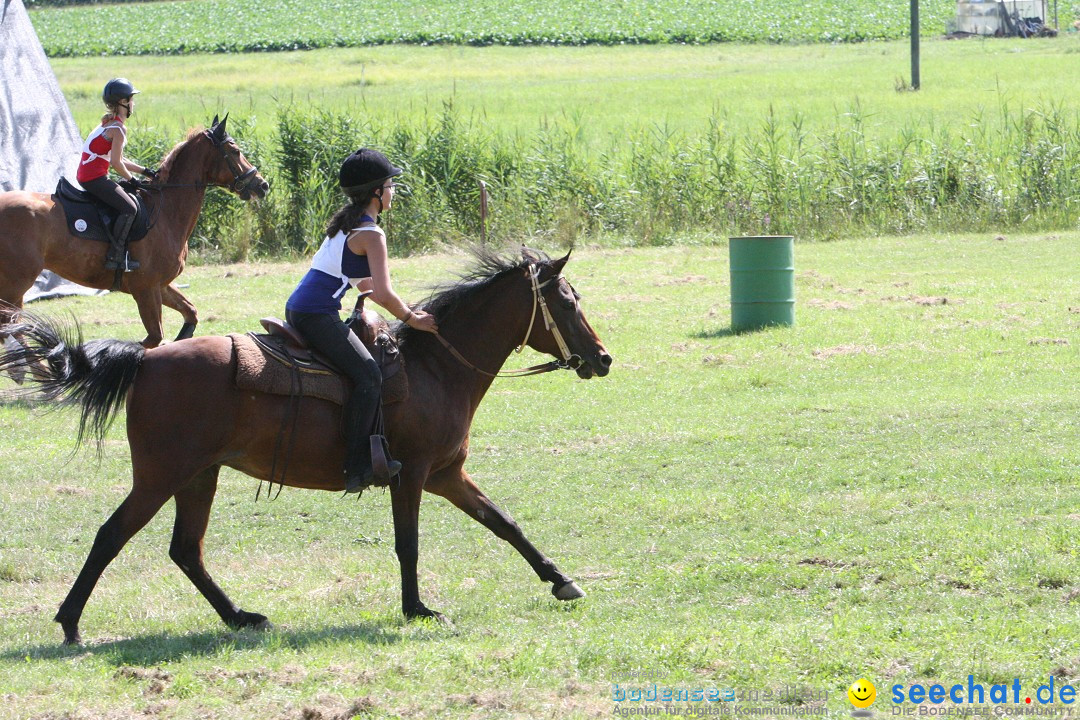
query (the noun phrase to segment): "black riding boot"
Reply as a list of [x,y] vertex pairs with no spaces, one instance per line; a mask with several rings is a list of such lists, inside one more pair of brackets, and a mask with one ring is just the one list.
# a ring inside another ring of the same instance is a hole
[[384,477],[377,476],[372,462],[371,441],[373,428],[381,397],[381,387],[368,388],[356,387],[351,394],[344,409],[344,414],[346,437],[346,458],[345,463],[346,493],[359,493],[377,482],[382,485],[388,484],[391,478],[400,472],[402,464],[395,460],[388,460],[387,465],[388,474]]
[[126,273],[140,268],[140,264],[131,258],[127,252],[127,239],[133,224],[136,218],[136,214],[123,214],[118,217],[110,234],[110,244],[106,256],[105,269],[115,269],[122,266]]

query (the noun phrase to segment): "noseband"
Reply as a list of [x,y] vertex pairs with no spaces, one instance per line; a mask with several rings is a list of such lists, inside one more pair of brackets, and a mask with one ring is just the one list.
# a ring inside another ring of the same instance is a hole
[[543,316],[545,327],[553,335],[563,359],[525,368],[491,373],[480,369],[466,359],[447,341],[438,332],[434,333],[442,345],[460,362],[472,370],[489,377],[517,377],[538,374],[560,369],[576,369],[582,365],[582,358],[575,354],[571,354],[562,334],[552,316],[542,292],[543,288],[562,279],[560,275],[556,275],[540,284],[539,279],[540,268],[531,262],[527,268],[533,293],[533,306],[528,328],[523,339],[516,349],[516,353],[522,352],[526,345],[533,329],[538,306]]
[[204,133],[221,155],[235,180],[227,187],[235,193],[240,194],[249,189],[254,183],[258,172],[253,164],[247,171],[243,171],[238,162],[225,151],[225,144],[232,138],[227,135],[219,142],[211,131],[209,130]]

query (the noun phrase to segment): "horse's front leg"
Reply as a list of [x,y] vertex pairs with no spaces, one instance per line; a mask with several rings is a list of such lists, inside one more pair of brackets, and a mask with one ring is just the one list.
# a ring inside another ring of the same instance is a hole
[[398,486],[391,485],[391,495],[395,537],[395,549],[399,560],[402,585],[402,610],[407,619],[423,617],[432,617],[444,623],[450,622],[443,615],[426,607],[419,597],[417,574],[418,550],[418,519],[422,490],[428,471],[426,467],[418,469],[410,462],[403,468]]
[[197,312],[195,307],[180,291],[175,283],[171,283],[162,289],[161,295],[163,304],[181,314],[184,321],[180,331],[175,339],[177,341],[193,337],[194,332],[198,322]]
[[148,349],[156,347],[161,344],[163,337],[162,314],[162,293],[160,287],[149,287],[130,291],[136,302],[141,320],[147,333],[146,337],[141,344]]
[[554,563],[526,539],[517,523],[486,496],[459,465],[454,465],[435,474],[429,479],[424,489],[447,499],[464,512],[485,526],[498,537],[510,543],[528,562],[541,580],[552,583],[552,593],[558,600],[571,600],[584,597],[585,593],[572,579],[561,572]]

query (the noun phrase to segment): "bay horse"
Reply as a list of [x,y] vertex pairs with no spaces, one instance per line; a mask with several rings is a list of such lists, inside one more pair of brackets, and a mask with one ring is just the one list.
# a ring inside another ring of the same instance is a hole
[[[201,211],[207,186],[223,186],[245,200],[265,197],[270,185],[248,161],[226,129],[227,117],[219,122],[216,116],[209,130],[195,129],[161,161],[157,179],[146,186],[144,197],[155,223],[145,237],[129,246],[132,257],[142,264],[139,270],[122,275],[118,289],[133,295],[147,336],[141,343],[149,349],[163,341],[162,304],[180,313],[184,321],[176,340],[192,337],[198,321],[196,309],[173,282],[184,269],[189,239]],[[69,280],[90,288],[113,289],[115,272],[103,266],[107,243],[76,237],[69,232],[63,208],[49,193],[13,191],[0,193],[0,324],[7,323],[42,270],[47,269]]]
[[[68,330],[24,312],[6,330],[23,334],[23,345],[0,356],[0,370],[44,364],[28,390],[82,409],[79,442],[88,429],[100,440],[120,405],[125,403],[134,483],[128,496],[98,532],[86,562],[54,618],[63,628],[65,644],[80,643],[79,622],[84,606],[104,569],[171,497],[175,500],[176,514],[169,554],[230,628],[270,626],[264,615],[239,609],[213,581],[203,564],[203,543],[222,465],[261,480],[271,480],[293,487],[341,492],[344,488],[341,407],[328,401],[305,397],[290,410],[291,398],[235,389],[232,339],[219,336],[201,337],[148,350],[134,342],[99,340],[83,343],[77,327]],[[516,346],[527,345],[540,352],[564,358],[541,369],[570,368],[582,379],[606,375],[613,360],[581,311],[578,294],[561,274],[570,254],[556,261],[525,250],[520,261],[477,249],[475,268],[456,283],[432,295],[422,307],[438,319],[439,336],[398,325],[395,329],[410,387],[407,399],[383,408],[391,455],[404,463],[398,482],[390,487],[396,551],[401,571],[402,610],[406,618],[445,618],[422,603],[417,582],[418,516],[423,490],[443,497],[513,546],[560,601],[583,597],[581,588],[526,539],[517,523],[483,494],[465,470],[471,420],[497,372]],[[296,437],[285,478],[271,475],[280,434],[291,416]]]

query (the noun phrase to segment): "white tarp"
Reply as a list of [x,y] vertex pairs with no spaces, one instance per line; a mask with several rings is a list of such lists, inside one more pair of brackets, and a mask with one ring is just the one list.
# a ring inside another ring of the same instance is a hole
[[[81,136],[21,0],[0,0],[0,191],[21,189],[38,192],[52,192],[61,176],[74,177],[82,145]],[[51,297],[64,294],[96,294],[100,292],[69,283],[46,271],[26,296],[23,302],[43,296],[42,287],[48,288],[44,296]]]

